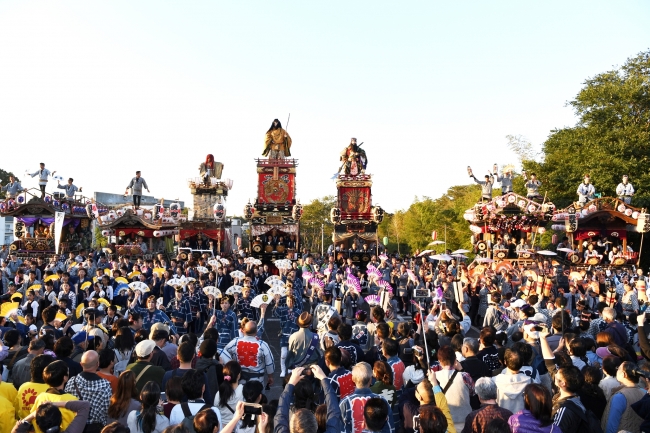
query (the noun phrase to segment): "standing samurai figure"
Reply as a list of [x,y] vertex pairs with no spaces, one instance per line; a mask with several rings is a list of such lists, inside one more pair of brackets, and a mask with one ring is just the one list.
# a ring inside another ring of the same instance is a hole
[[215,162],[213,154],[208,154],[206,157],[206,161],[200,165],[199,169],[201,178],[206,185],[210,185],[210,178],[214,177],[217,179],[221,179],[224,164],[219,162]]
[[365,173],[365,171],[367,164],[367,159],[365,151],[357,144],[357,138],[351,138],[351,142],[344,150],[341,154],[340,159],[342,163],[339,173],[343,173],[346,175],[350,175],[354,176]]
[[283,159],[286,157],[291,156],[290,149],[292,142],[291,138],[288,134],[282,127],[279,119],[275,119],[266,134],[264,151],[262,155],[266,156],[270,159]]

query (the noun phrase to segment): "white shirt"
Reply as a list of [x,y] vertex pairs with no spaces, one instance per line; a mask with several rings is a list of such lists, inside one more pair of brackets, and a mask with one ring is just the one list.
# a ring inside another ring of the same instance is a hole
[[[181,407],[181,404],[176,404],[171,412],[169,420],[171,425],[175,425],[181,423],[185,417],[185,416]],[[202,402],[187,402],[191,413],[194,415],[199,412],[201,408],[206,404]],[[223,427],[222,421],[221,414],[218,408],[212,406],[212,409],[217,415],[219,421],[219,425]]]
[[[220,393],[221,392],[217,391],[214,400],[215,407],[217,407],[221,413],[221,417],[224,423],[222,427],[226,425],[231,421],[233,417],[233,413],[226,407],[220,407]],[[227,403],[233,410],[236,410],[236,406],[239,401],[244,401],[243,394],[243,385],[239,384],[230,398]]]

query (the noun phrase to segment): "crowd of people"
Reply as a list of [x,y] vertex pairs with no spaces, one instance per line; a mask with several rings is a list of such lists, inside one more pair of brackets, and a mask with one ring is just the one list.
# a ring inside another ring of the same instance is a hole
[[[2,249],[1,335],[0,432],[160,432],[319,433],[406,432],[497,433],[650,431],[650,364],[650,347],[645,312],[647,278],[640,272],[589,270],[575,272],[557,263],[532,261],[519,267],[437,260],[428,255],[373,255],[367,267],[360,268],[350,260],[338,262],[333,254],[322,258],[305,252],[287,268],[258,263],[240,250],[226,257],[156,256],[149,258],[113,257],[105,252],[89,250],[37,260],[21,260],[15,253]],[[276,386],[283,389],[279,399],[272,399]],[[278,338],[269,338],[269,329],[277,327]],[[276,369],[283,383],[277,383]]]

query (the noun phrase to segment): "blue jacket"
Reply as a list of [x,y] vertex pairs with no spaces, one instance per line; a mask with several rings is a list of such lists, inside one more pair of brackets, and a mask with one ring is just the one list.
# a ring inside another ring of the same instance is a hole
[[[328,379],[321,380],[321,385],[325,393],[325,400],[327,408],[327,420],[325,433],[341,433],[343,430],[343,426],[340,409],[337,403],[338,400],[334,391],[330,385]],[[290,411],[290,407],[292,402],[294,391],[294,385],[288,384],[285,388],[279,400],[277,413],[274,419],[274,433],[290,433],[289,425]]]
[[[344,425],[344,429],[340,432],[351,433],[362,430],[364,424],[363,415],[363,409],[367,400],[376,397],[382,397],[374,393],[368,388],[357,388],[354,392],[343,399],[340,403],[340,407]],[[389,407],[388,420],[382,429],[382,433],[393,433],[393,415],[388,402],[387,403]]]

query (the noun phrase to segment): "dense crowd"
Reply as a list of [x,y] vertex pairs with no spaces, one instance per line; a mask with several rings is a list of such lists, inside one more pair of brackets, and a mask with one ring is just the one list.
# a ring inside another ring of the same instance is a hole
[[[650,373],[645,304],[646,279],[641,272],[589,270],[574,273],[560,264],[542,260],[516,268],[475,262],[435,260],[428,255],[401,257],[397,254],[374,256],[363,269],[332,254],[324,257],[304,251],[296,261],[279,269],[249,258],[242,250],[226,256],[132,258],[114,257],[104,251],[82,251],[49,259],[22,260],[4,248],[0,253],[2,276],[0,431],[5,432],[151,432],[327,433],[397,432],[445,433],[650,431]],[[278,399],[268,399],[277,385],[284,389]],[[279,338],[269,338],[269,329],[277,325]],[[274,372],[279,368],[282,384],[274,383]]]

